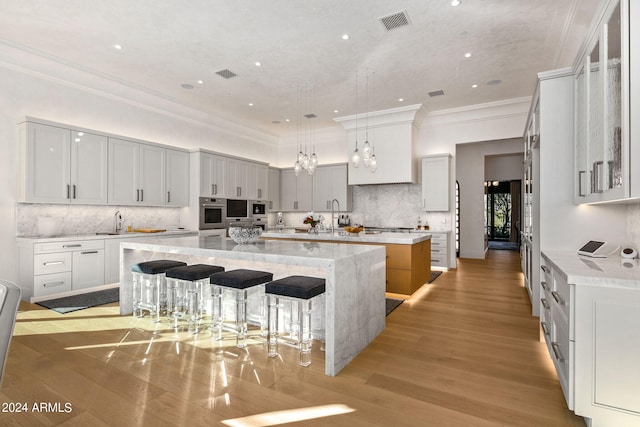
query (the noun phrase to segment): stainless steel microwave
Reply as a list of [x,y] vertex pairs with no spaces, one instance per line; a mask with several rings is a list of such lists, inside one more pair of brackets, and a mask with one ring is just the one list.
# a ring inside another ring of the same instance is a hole
[[200,197],[199,201],[199,230],[218,229],[226,228],[226,215],[227,205],[225,199]]

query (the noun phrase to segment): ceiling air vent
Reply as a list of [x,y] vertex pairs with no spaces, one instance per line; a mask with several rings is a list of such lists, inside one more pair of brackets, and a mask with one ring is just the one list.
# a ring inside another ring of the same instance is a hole
[[306,114],[303,116],[309,119],[318,117],[317,116],[317,115],[313,113],[308,113],[310,114]]
[[226,79],[228,79],[232,78],[236,76],[236,74],[231,71],[227,69],[222,69],[224,70],[217,71],[216,74]]
[[442,90],[438,90],[436,91],[428,92],[428,95],[431,97],[441,96],[444,95],[444,91]]
[[389,31],[411,24],[406,10],[405,10],[386,16],[379,18],[379,19],[388,32]]

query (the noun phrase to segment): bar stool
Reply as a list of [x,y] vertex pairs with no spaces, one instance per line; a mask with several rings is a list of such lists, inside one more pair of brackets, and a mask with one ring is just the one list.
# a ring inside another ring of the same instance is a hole
[[207,307],[210,306],[209,277],[212,274],[225,271],[224,267],[204,264],[196,264],[184,266],[176,267],[166,271],[167,293],[167,316],[173,321],[174,327],[178,327],[178,321],[187,317],[188,323],[188,331],[195,334],[199,332],[201,319],[206,315]]
[[[242,348],[246,346],[247,328],[247,303],[249,295],[255,293],[264,292],[264,284],[272,280],[274,274],[267,272],[254,270],[240,269],[225,272],[215,273],[210,276],[211,289],[212,293],[212,332],[216,332],[215,339],[222,340],[222,329],[228,330],[235,333],[237,347]],[[225,325],[225,318],[223,308],[224,293],[231,293],[235,302],[235,321],[230,325]],[[264,325],[264,319],[261,319],[261,325]]]
[[[319,296],[323,297],[325,290],[325,279],[305,276],[290,276],[268,283],[265,288],[265,292],[268,302],[268,357],[276,357],[278,353],[278,331],[279,307],[283,298],[291,303],[291,322],[290,331],[293,344],[299,347],[300,361],[300,366],[309,366],[311,362],[311,321],[312,299]],[[324,324],[319,329],[324,330]]]
[[138,317],[143,317],[143,310],[148,310],[151,316],[155,316],[154,322],[159,322],[161,317],[166,311],[166,271],[173,268],[187,265],[186,263],[172,260],[155,260],[140,263],[132,266],[133,298],[133,316]]

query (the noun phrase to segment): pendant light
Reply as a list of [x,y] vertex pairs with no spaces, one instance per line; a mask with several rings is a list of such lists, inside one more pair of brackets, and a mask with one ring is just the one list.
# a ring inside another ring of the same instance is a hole
[[371,146],[368,139],[368,127],[369,107],[370,109],[369,102],[369,76],[367,73],[366,79],[366,83],[365,87],[366,91],[365,96],[366,113],[365,132],[365,142],[363,147],[362,154],[364,166],[368,168],[370,164],[370,162],[372,151]]
[[[297,94],[297,150],[299,150],[294,165],[294,172],[297,177],[304,169],[309,175],[313,174],[318,164],[318,158],[315,152],[315,125],[311,122],[305,122],[304,129],[302,129],[301,122],[301,99],[304,95],[305,100],[305,104],[304,108],[308,109],[312,107],[313,100],[311,99],[314,95],[314,89],[308,89],[306,82],[303,86],[299,84]],[[315,114],[308,114],[304,116],[308,119],[316,118]],[[307,153],[308,148],[312,154],[309,156]],[[304,150],[302,147],[304,144]]]
[[351,157],[352,166],[355,168],[358,168],[361,160],[361,157],[358,148],[358,139],[357,141],[358,133],[358,120],[357,122],[358,116],[358,74],[356,70],[355,100],[356,101],[355,134],[355,149]]

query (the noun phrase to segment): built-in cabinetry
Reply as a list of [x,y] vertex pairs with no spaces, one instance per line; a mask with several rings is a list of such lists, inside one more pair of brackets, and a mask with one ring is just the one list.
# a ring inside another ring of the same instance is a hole
[[432,155],[424,157],[421,162],[422,172],[421,176],[422,196],[422,209],[425,211],[449,211],[450,207],[450,170],[451,154],[443,154],[441,155]]
[[200,195],[203,197],[211,197],[213,196],[222,198],[227,196],[227,163],[225,157],[218,155],[204,152],[200,152]]
[[20,124],[19,150],[21,159],[18,197],[19,201],[30,203],[95,204],[107,204],[107,137],[83,131],[27,121]]
[[268,200],[269,196],[269,176],[267,164],[241,159],[204,151],[199,151],[200,165],[200,197],[214,197],[235,199]]
[[18,198],[20,202],[34,203],[118,205],[187,206],[189,191],[189,152],[150,143],[122,139],[111,135],[27,117],[27,120],[19,125],[20,133],[19,143],[20,167]]
[[432,234],[431,241],[431,267],[435,267],[444,269],[448,269],[449,257],[449,236],[450,232],[444,231],[427,231]]
[[268,168],[268,190],[269,204],[268,209],[271,211],[277,211],[281,209],[280,182],[281,179],[280,174],[280,170],[275,168]]
[[350,211],[352,207],[352,189],[347,183],[347,164],[337,164],[318,166],[313,175],[309,175],[303,170],[297,177],[293,169],[283,169],[280,173],[280,211],[331,211],[331,201],[337,198],[341,211]]
[[80,290],[99,286],[104,284],[104,240],[71,240],[65,241],[19,244],[19,285],[23,290],[23,298],[38,298],[60,293]]
[[631,80],[637,79],[640,72],[640,62],[632,52],[639,48],[630,44],[640,32],[633,23],[640,21],[640,6],[629,0],[609,0],[605,5],[588,37],[585,50],[576,63],[575,82],[574,186],[573,191],[575,204],[608,201],[616,201],[640,197],[640,190],[637,185],[640,181],[640,174],[631,167],[640,157],[637,153],[638,138],[634,137],[638,123],[632,117],[640,117],[631,104],[640,105],[637,100],[632,99],[631,90],[638,91]]
[[637,357],[640,352],[640,336],[637,332],[640,328],[640,271],[635,261],[624,261],[617,257],[600,260],[583,260],[573,253],[542,253],[541,298],[541,329],[568,405],[576,414],[587,418],[589,426],[630,426],[640,425],[640,394],[637,387],[640,382],[640,365]]

